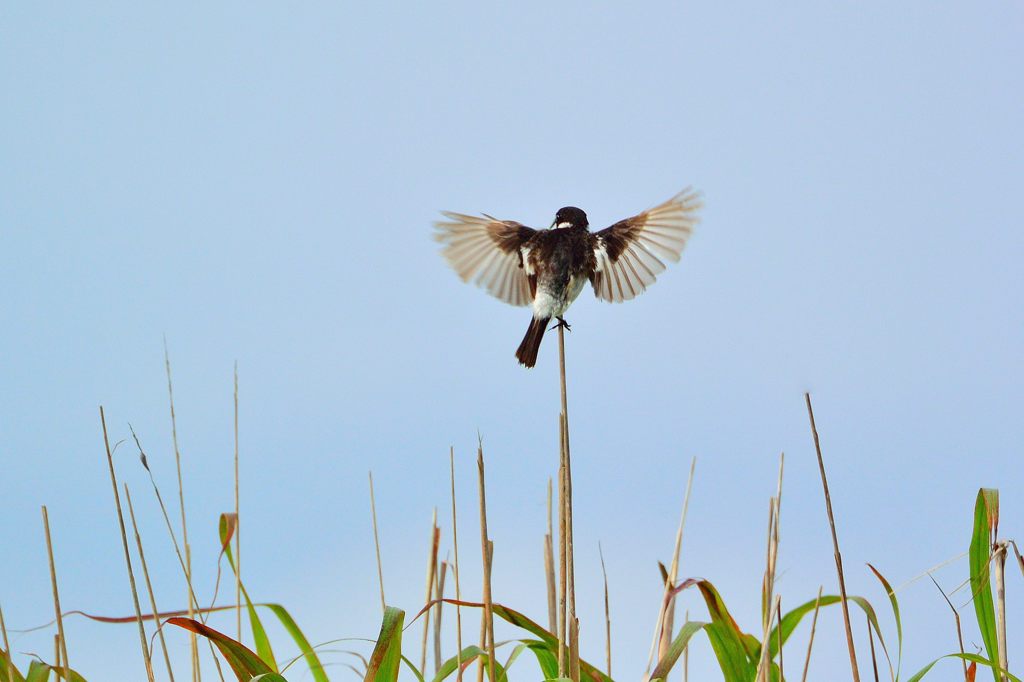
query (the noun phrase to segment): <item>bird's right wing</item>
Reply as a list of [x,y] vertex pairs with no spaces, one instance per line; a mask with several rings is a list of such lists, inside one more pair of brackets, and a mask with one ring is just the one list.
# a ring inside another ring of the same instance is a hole
[[678,261],[697,220],[696,213],[701,206],[699,195],[688,188],[669,200],[647,211],[621,221],[592,235],[596,264],[591,280],[596,296],[604,301],[619,302],[632,299],[656,281],[656,276],[667,268],[663,260]]
[[499,220],[486,215],[481,217],[449,212],[441,212],[448,220],[435,223],[436,230],[435,239],[443,244],[442,254],[463,281],[472,281],[499,299],[513,305],[520,306],[528,305],[531,301],[529,281],[522,262],[521,248],[537,231],[517,222]]

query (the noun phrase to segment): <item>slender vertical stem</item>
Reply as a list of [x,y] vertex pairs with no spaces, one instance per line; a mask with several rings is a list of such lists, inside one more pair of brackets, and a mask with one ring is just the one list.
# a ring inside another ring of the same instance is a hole
[[565,660],[567,637],[566,607],[567,603],[567,553],[566,530],[566,480],[564,442],[565,421],[564,415],[560,415],[559,421],[560,429],[560,465],[558,471],[559,493],[559,587],[558,622],[557,642],[558,646],[558,676],[563,679],[566,675]]
[[778,624],[777,633],[777,641],[779,661],[779,679],[784,681],[783,654],[782,623],[781,604],[781,598],[780,596],[776,604],[776,620]]
[[[425,605],[429,606],[435,587],[437,557],[439,541],[439,530],[437,526],[437,511],[435,507],[433,514],[431,525],[426,585]],[[431,616],[431,609],[427,608],[423,615],[422,647],[420,664],[420,671],[425,674],[426,669],[427,649]]]
[[860,682],[859,673],[848,606],[844,575],[829,491],[821,450],[819,436],[817,431],[809,393],[805,393],[805,399],[823,487],[827,514],[832,538],[840,591],[842,611],[851,666],[852,677],[855,682]]
[[378,573],[380,597],[382,612],[386,611],[386,604],[384,588],[382,565],[376,513],[372,470],[369,473],[369,482],[372,520]]
[[869,638],[869,649],[871,657],[873,675],[875,682],[879,682],[879,677],[878,673],[877,660],[873,639],[873,634],[871,628],[870,618],[865,614],[866,627]]
[[435,596],[436,602],[434,618],[434,642],[435,675],[440,669],[443,662],[442,655],[442,641],[441,637],[442,631],[442,618],[446,577],[448,561],[440,561],[435,584]]
[[235,531],[236,622],[237,630],[237,639],[240,643],[242,638],[241,597],[241,567],[240,544],[240,497],[239,492],[240,488],[239,481],[239,440],[238,419],[239,413],[238,390],[238,369],[236,361],[234,368],[234,423],[234,495],[236,526]]
[[7,679],[13,681],[14,679],[14,674],[13,655],[10,646],[3,616],[2,608],[0,608],[0,631],[2,634],[6,659],[6,665]]
[[64,667],[65,679],[70,679],[66,642],[64,631],[55,566],[47,509],[44,504],[41,509],[48,556],[52,591],[60,645],[57,652],[62,653]]
[[[683,682],[688,682],[688,669],[689,647],[689,643],[687,643],[683,651]],[[687,610],[684,617],[685,618],[685,622],[689,622],[689,611]]]
[[175,681],[163,630],[160,625],[159,614],[144,554],[143,547],[135,516],[132,502],[127,484],[124,484],[124,490],[129,510],[129,514],[146,585],[157,633],[161,646],[170,682]]
[[555,573],[553,549],[552,508],[552,482],[549,477],[547,493],[548,527],[548,531],[544,538],[544,564],[548,605],[549,631],[554,635],[557,631],[558,626],[557,603],[557,590]]
[[126,531],[117,483],[108,436],[103,407],[101,405],[100,413],[105,447],[109,471],[122,540],[124,554],[139,632],[140,639],[147,675],[149,682],[154,682],[154,675],[137,592],[134,575],[131,563]]
[[816,624],[820,607],[820,602],[823,590],[823,586],[819,586],[819,591],[816,600],[815,607],[805,661],[805,663],[801,682],[806,682],[808,673],[809,665],[816,627]]
[[[1004,671],[1008,670],[1008,658],[1006,632],[1005,587],[1005,564],[1008,548],[1007,541],[995,542],[993,549],[994,580],[996,596],[996,605],[997,642],[999,665]],[[1002,682],[1007,682],[1007,674],[1000,672]]]
[[485,471],[482,445],[482,441],[478,446],[478,463],[480,506],[481,540],[483,559],[483,589],[486,649],[488,656],[488,666],[489,678],[491,682],[498,682],[495,676],[494,657],[495,653],[494,640],[493,612],[491,584],[491,572],[493,557],[493,544],[489,538],[487,527],[486,499]]
[[[176,429],[176,418],[174,402],[171,368],[166,337],[164,337],[165,365],[167,380],[173,445],[176,465],[180,512],[182,529],[182,544],[184,548],[185,564],[185,576],[188,587],[188,617],[194,620],[194,612],[191,567],[191,554],[187,531],[187,525],[183,489],[183,482],[180,452]],[[199,659],[197,634],[189,632],[193,682],[200,682],[201,674]]]
[[451,488],[453,541],[454,559],[453,568],[456,593],[456,605],[457,669],[457,682],[461,682],[463,676],[462,655],[462,638],[461,615],[461,592],[459,578],[459,566],[457,532],[457,523],[454,462],[454,451],[452,446],[450,454]]
[[[649,674],[653,664],[655,652],[659,642],[664,640],[666,619],[670,608],[674,608],[674,600],[671,596],[671,591],[677,578],[680,554],[689,501],[695,469],[696,457],[692,457],[689,471],[675,543],[672,562],[669,573],[669,580],[665,581],[665,586],[654,633],[649,651],[647,667],[645,672]],[[667,629],[671,634],[671,628]]]
[[567,564],[568,616],[570,623],[576,619],[576,607],[574,583],[573,524],[572,480],[570,446],[569,423],[567,404],[566,371],[564,333],[564,326],[559,326],[560,393],[561,397],[562,417],[564,423],[563,438],[563,445],[565,468],[565,487]]
[[603,550],[599,541],[598,545],[600,561],[602,570],[604,589],[605,622],[606,626],[605,630],[606,638],[606,662],[607,674],[609,678],[612,676],[611,635],[611,629],[610,606],[608,582],[606,568],[603,556]]

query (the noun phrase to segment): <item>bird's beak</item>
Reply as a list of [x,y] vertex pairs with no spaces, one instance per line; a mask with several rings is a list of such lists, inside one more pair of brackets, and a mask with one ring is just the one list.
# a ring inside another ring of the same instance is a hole
[[549,229],[554,229],[556,225],[557,221],[557,217],[556,219],[554,219],[549,227]]

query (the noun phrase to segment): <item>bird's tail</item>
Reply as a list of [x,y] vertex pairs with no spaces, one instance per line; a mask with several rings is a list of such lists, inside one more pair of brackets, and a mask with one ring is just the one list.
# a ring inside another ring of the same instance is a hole
[[533,318],[530,324],[521,344],[516,352],[516,356],[520,363],[530,369],[535,366],[539,348],[550,318],[549,316],[544,318]]

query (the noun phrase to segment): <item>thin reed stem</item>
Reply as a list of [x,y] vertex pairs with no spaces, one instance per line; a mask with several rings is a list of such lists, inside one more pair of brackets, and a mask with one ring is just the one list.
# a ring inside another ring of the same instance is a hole
[[[439,529],[437,525],[437,511],[435,507],[432,517],[426,583],[425,604],[429,606],[434,590],[435,577],[439,539]],[[420,671],[425,673],[426,667],[428,638],[431,619],[431,609],[427,608],[423,615],[422,647],[420,664]]]
[[820,608],[820,602],[823,590],[823,586],[819,586],[818,594],[816,599],[810,634],[805,660],[804,670],[802,675],[801,682],[806,682],[808,673],[809,665],[814,639],[816,628],[816,624]]
[[58,632],[57,659],[63,655],[64,669],[64,679],[70,679],[70,668],[68,662],[67,650],[62,615],[59,598],[59,593],[48,516],[47,508],[44,504],[41,508],[48,557],[52,591]]
[[10,645],[3,615],[2,607],[0,607],[0,631],[2,634],[6,659],[6,663],[7,679],[13,681],[14,679],[14,675],[13,654]]
[[122,543],[132,596],[134,609],[138,620],[138,626],[141,646],[149,682],[154,682],[155,679],[141,612],[135,580],[130,558],[130,554],[123,514],[112,457],[103,407],[100,405],[100,412],[105,448],[117,515],[122,539]]
[[[950,608],[954,616],[958,639],[960,655],[965,654],[960,618],[957,610],[953,605],[949,598],[932,575],[927,574]],[[965,659],[961,658],[962,671],[964,676],[965,682],[969,682],[967,663]]]
[[491,571],[493,559],[493,544],[489,538],[487,527],[485,471],[482,440],[478,444],[478,464],[480,507],[480,519],[483,568],[483,584],[485,640],[481,647],[487,651],[489,678],[491,682],[497,682],[494,665],[495,650],[494,641],[493,608],[491,584]]
[[372,471],[369,471],[369,483],[372,521],[374,537],[379,583],[379,588],[382,613],[386,611],[386,605],[382,565],[376,513],[375,508],[375,501]]
[[[192,585],[191,562],[191,554],[187,531],[186,509],[184,499],[181,460],[176,428],[176,416],[174,403],[172,377],[167,341],[165,335],[164,340],[165,359],[171,424],[172,428],[172,439],[175,457],[182,533],[182,544],[184,548],[184,564],[185,576],[188,587],[188,617],[193,620],[195,615],[193,605],[194,597]],[[189,635],[193,682],[200,682],[201,674],[197,635],[190,632]]]
[[565,467],[564,434],[566,426],[563,413],[559,418],[560,434],[560,463],[558,471],[559,495],[559,591],[557,643],[558,647],[558,676],[563,679],[566,675],[565,658],[567,639],[567,623],[566,619],[567,595],[567,557],[566,526],[566,474]]
[[157,607],[142,543],[135,516],[131,497],[127,484],[123,484],[125,495],[129,510],[129,517],[131,522],[146,586],[157,634],[160,642],[170,682],[174,682],[174,676],[163,630],[159,621],[159,611]]
[[873,639],[873,633],[871,629],[871,624],[870,619],[866,613],[865,618],[866,626],[869,638],[869,649],[871,658],[873,674],[875,682],[879,682],[879,678],[876,654]]
[[[561,447],[564,464],[565,514],[565,537],[563,541],[566,547],[567,597],[567,618],[571,626],[577,619],[576,612],[574,563],[572,482],[569,425],[567,402],[567,388],[565,355],[564,326],[559,326],[559,366],[561,409],[563,426]],[[578,642],[573,648],[574,640],[570,636],[570,652],[576,652],[571,663],[577,670],[574,680],[579,680]],[[578,636],[578,622],[575,631]],[[570,628],[570,635],[574,632]]]
[[240,643],[242,638],[241,583],[240,529],[240,499],[239,466],[239,435],[238,422],[239,412],[238,389],[238,369],[237,361],[234,365],[234,389],[233,393],[234,415],[233,425],[234,429],[234,497],[236,525],[235,530],[235,557],[236,615],[237,639]]
[[[1008,670],[1008,659],[1006,629],[1005,591],[1005,564],[1008,548],[1007,541],[997,541],[993,547],[993,556],[996,616],[998,657],[1000,666],[1004,671]],[[1006,674],[1001,672],[1001,678],[1003,682],[1008,680]]]
[[827,515],[831,533],[841,598],[841,605],[851,666],[852,678],[855,682],[860,682],[858,666],[848,605],[844,574],[829,490],[824,466],[819,437],[815,422],[813,410],[809,393],[805,393],[805,401],[808,413],[824,493]]
[[598,546],[603,579],[604,591],[605,622],[606,646],[606,669],[608,677],[612,676],[611,632],[610,603],[607,573],[603,555],[603,550],[599,541]]
[[[664,641],[666,619],[670,610],[674,608],[675,600],[671,595],[671,591],[678,576],[679,561],[688,507],[695,471],[696,457],[692,457],[675,541],[673,553],[673,558],[665,587],[654,634],[649,652],[647,667],[645,672],[649,674],[652,666],[656,647],[659,641]],[[671,628],[667,629],[671,638]]]
[[456,593],[456,606],[457,670],[457,682],[461,682],[463,676],[462,653],[463,646],[462,641],[461,610],[461,593],[459,577],[459,561],[458,557],[457,522],[454,457],[454,450],[451,446],[450,453],[451,490],[452,518],[453,545],[454,557],[453,569]]
[[442,618],[446,577],[448,562],[446,560],[440,562],[435,585],[435,591],[434,595],[437,602],[435,607],[434,624],[434,643],[435,675],[440,669],[443,662],[442,655]]
[[544,537],[544,565],[548,608],[549,630],[553,635],[558,631],[558,600],[553,551],[552,506],[552,481],[549,477],[547,495],[548,523],[548,532]]

